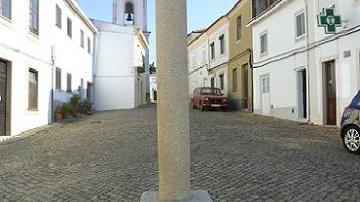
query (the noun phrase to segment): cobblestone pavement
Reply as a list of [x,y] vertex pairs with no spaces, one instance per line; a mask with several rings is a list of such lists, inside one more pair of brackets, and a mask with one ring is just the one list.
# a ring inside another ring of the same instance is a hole
[[[338,129],[306,125],[237,112],[208,112],[191,111],[192,188],[208,190],[214,201],[360,201],[360,157],[346,152],[342,145],[338,135]],[[76,122],[58,125],[32,136],[13,142],[0,142],[0,201],[138,201],[143,191],[157,190],[156,137],[156,108],[147,106],[139,109],[99,113]]]

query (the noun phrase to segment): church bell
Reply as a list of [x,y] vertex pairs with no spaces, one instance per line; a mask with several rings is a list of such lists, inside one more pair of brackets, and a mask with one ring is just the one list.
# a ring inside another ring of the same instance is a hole
[[128,11],[126,21],[133,21],[132,15],[131,14],[133,13],[129,12]]

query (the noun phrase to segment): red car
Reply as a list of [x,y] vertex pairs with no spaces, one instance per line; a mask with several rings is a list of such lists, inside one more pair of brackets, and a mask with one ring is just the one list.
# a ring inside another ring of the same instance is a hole
[[222,110],[225,111],[228,109],[228,105],[229,99],[222,94],[220,88],[202,87],[200,88],[196,88],[191,99],[191,104],[193,109],[198,108],[200,108],[203,112],[207,109],[213,109],[217,108]]

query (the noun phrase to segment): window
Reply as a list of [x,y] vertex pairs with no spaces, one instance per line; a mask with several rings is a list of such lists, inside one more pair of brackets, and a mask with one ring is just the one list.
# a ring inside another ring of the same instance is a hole
[[214,88],[215,86],[215,78],[213,76],[211,79],[211,88]]
[[261,56],[266,55],[268,51],[268,38],[267,33],[264,33],[260,35],[260,44],[261,42],[260,46],[261,44],[260,50],[261,48]]
[[239,41],[241,39],[242,35],[242,16],[240,16],[242,15],[238,16],[237,21],[237,41]]
[[305,35],[305,16],[304,12],[297,14],[296,17],[296,37],[297,39]]
[[232,85],[233,89],[232,87],[233,92],[237,92],[238,90],[238,82],[237,84],[238,80],[237,78],[238,76],[238,72],[236,67],[234,70],[233,68],[232,75],[232,83],[233,81]]
[[261,80],[262,88],[262,93],[265,94],[270,92],[270,79],[267,75],[267,77],[263,77]]
[[80,30],[80,33],[81,37],[80,35],[81,44],[80,44],[83,49],[84,47],[84,31],[82,30]]
[[61,90],[61,70],[60,68],[56,68],[56,74],[55,89],[57,90]]
[[11,19],[11,0],[0,0],[0,15],[8,19]]
[[214,42],[210,44],[211,55],[211,59],[215,59],[215,46]]
[[57,4],[56,6],[56,26],[60,28],[61,30],[62,24],[62,13],[61,9]]
[[88,53],[91,53],[91,41],[89,37],[88,36],[87,41]]
[[71,39],[72,37],[72,20],[69,18],[67,18],[67,34]]
[[72,75],[69,73],[67,73],[67,92],[72,92]]
[[32,33],[37,34],[39,33],[39,0],[30,0],[29,19],[30,20],[29,24],[29,28]]
[[220,85],[219,88],[222,90],[224,90],[224,74],[220,74],[219,77],[219,79],[220,83],[219,81]]
[[220,43],[220,54],[224,54],[225,52],[225,40],[224,35],[222,35],[219,37]]
[[29,71],[29,81],[28,85],[29,89],[28,94],[28,109],[31,110],[37,110],[38,108],[38,72],[34,69],[30,68]]

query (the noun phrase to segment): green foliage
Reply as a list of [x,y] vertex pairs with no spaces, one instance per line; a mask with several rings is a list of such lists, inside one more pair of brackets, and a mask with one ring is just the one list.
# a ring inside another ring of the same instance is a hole
[[73,113],[74,112],[74,108],[72,104],[70,103],[64,103],[63,106],[63,112],[66,113]]
[[156,73],[156,68],[154,62],[153,63],[149,65],[149,70],[150,74]]
[[92,104],[89,100],[85,100],[82,104],[83,111],[86,112],[91,111],[92,105]]

